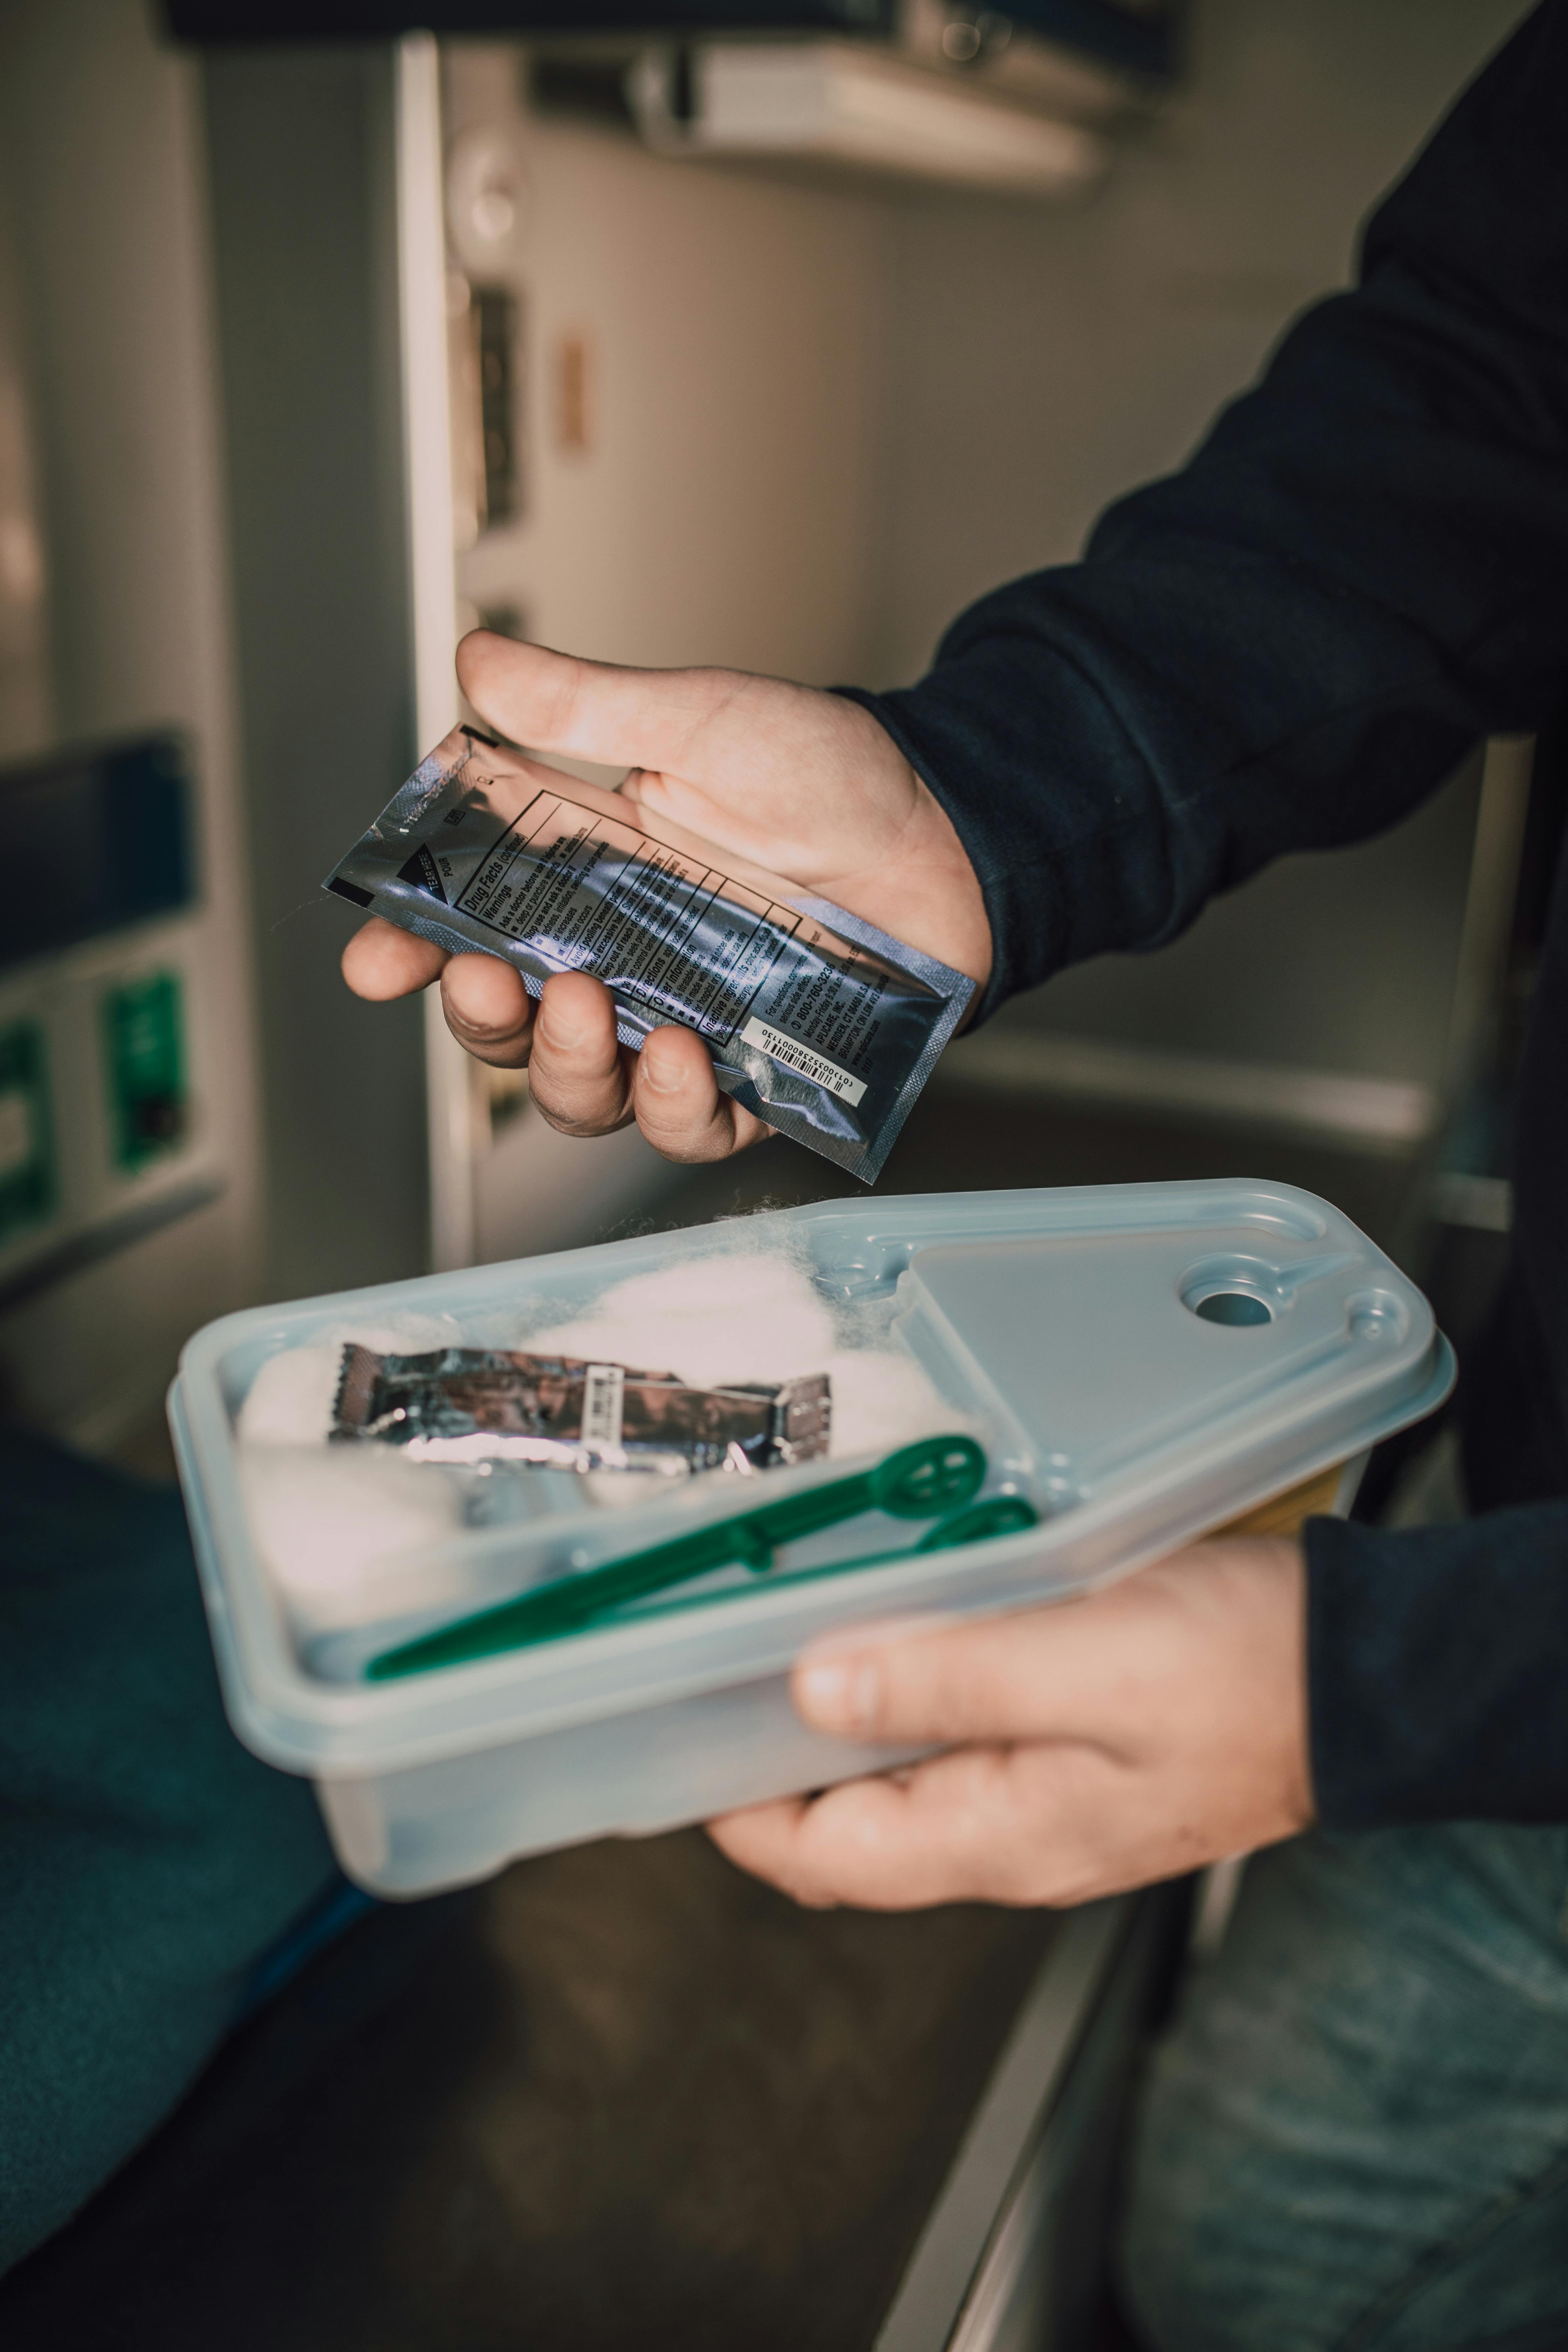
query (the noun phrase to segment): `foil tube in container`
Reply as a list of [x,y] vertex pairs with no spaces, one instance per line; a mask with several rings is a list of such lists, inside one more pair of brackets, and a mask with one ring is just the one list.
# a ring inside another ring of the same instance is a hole
[[871,1183],[974,992],[974,982],[930,956],[669,824],[651,834],[624,800],[458,728],[437,745],[322,887],[453,953],[489,951],[512,963],[533,996],[554,973],[582,970],[612,990],[621,1042],[638,1051],[655,1028],[672,1024],[692,1028],[710,1046],[720,1087],[765,1122]]
[[807,1461],[827,1453],[832,1412],[828,1376],[702,1389],[683,1383],[674,1372],[640,1370],[616,1363],[459,1346],[413,1355],[382,1353],[353,1342],[344,1348],[331,1435],[339,1442],[369,1439],[399,1445],[414,1457],[455,1463],[507,1461],[585,1472],[620,1469],[678,1476],[717,1469],[746,1473]]

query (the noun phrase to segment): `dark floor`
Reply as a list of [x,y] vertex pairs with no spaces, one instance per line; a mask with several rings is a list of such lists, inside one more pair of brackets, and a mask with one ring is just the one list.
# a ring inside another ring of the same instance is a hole
[[161,2135],[69,2229],[0,2284],[0,2339],[10,2352],[612,2352],[867,2351],[1022,1994],[1055,1930],[1051,1916],[960,1907],[902,1917],[804,1911],[731,1869],[699,1832],[643,1843],[611,1843],[527,1862],[475,1895],[377,1914],[240,2035]]

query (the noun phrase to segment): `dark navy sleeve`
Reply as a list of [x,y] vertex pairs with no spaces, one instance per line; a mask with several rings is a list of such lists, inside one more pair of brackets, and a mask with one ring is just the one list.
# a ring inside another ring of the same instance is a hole
[[1286,852],[1355,842],[1388,826],[1418,804],[1484,734],[1531,730],[1563,690],[1568,623],[1568,6],[1549,0],[1472,85],[1365,231],[1359,288],[1317,305],[1289,332],[1258,387],[1226,411],[1186,468],[1113,506],[1096,527],[1082,562],[1034,574],[984,598],[949,629],[931,671],[911,689],[863,697],[951,814],[985,890],[997,961],[983,1010],[1100,950],[1156,948],[1182,932],[1207,901]]
[[1497,1510],[1456,1526],[1395,1532],[1325,1518],[1308,1527],[1308,1669],[1312,1770],[1319,1818],[1337,1830],[1477,1818],[1531,1823],[1568,1822],[1568,1500]]
[[[1040,572],[985,597],[948,631],[931,673],[910,690],[862,697],[947,808],[984,885],[996,954],[982,1011],[1101,950],[1155,948],[1178,935],[1209,900],[1289,851],[1352,843],[1393,824],[1435,789],[1482,736],[1535,729],[1561,698],[1568,669],[1568,0],[1547,0],[1470,87],[1366,229],[1357,289],[1317,305],[1287,334],[1258,387],[1225,412],[1186,468],[1112,507],[1078,564]],[[1447,1529],[1400,1533],[1315,1521],[1307,1537],[1312,1766],[1321,1819],[1343,1828],[1447,1818],[1568,1822],[1568,1500],[1535,1500]],[[1568,1336],[1563,1199],[1568,1198],[1568,889],[1560,892],[1555,979],[1538,989],[1514,1270],[1543,1327]],[[1568,1423],[1568,1374],[1560,1364],[1540,1408],[1558,1433]]]

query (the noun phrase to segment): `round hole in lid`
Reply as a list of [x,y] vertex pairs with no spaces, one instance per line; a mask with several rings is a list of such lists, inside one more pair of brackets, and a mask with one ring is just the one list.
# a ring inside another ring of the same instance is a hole
[[1193,1306],[1192,1311],[1202,1320],[1227,1328],[1257,1327],[1272,1321],[1272,1311],[1266,1300],[1256,1292],[1244,1290],[1216,1290],[1200,1298]]

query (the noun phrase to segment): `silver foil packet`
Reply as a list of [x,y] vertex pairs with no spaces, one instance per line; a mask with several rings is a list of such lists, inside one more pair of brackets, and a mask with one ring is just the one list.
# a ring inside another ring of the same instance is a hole
[[579,969],[603,981],[614,993],[621,1042],[638,1050],[654,1029],[672,1023],[693,1029],[710,1045],[720,1087],[764,1121],[871,1183],[975,990],[970,979],[866,923],[670,826],[656,836],[638,823],[631,804],[459,727],[436,747],[322,886],[453,953],[488,951],[512,962],[535,997],[554,973]]
[[414,1457],[457,1463],[508,1461],[586,1472],[621,1469],[679,1476],[713,1469],[749,1472],[816,1459],[828,1452],[832,1396],[828,1375],[702,1390],[684,1383],[672,1372],[637,1370],[619,1364],[499,1349],[451,1348],[414,1355],[387,1354],[351,1342],[345,1345],[331,1434],[335,1441],[376,1440],[403,1447]]

